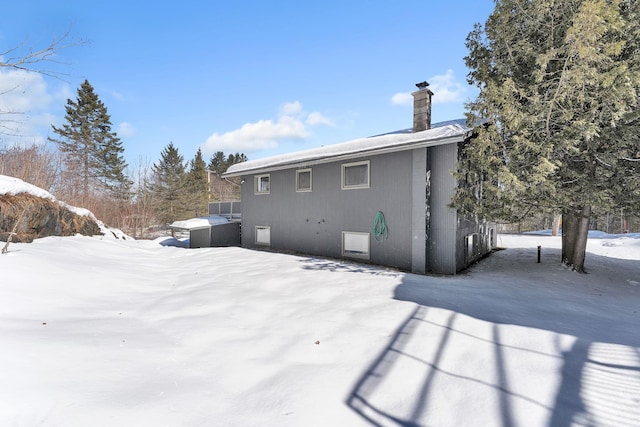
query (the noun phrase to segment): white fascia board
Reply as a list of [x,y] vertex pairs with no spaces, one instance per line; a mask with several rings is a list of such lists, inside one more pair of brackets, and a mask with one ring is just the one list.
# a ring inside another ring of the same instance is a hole
[[230,172],[223,174],[223,177],[233,177],[247,175],[253,175],[259,173],[266,173],[274,171],[296,168],[310,167],[314,165],[336,162],[389,153],[443,145],[463,142],[467,137],[467,133],[453,136],[436,139],[432,139],[385,147],[361,150],[338,155],[320,156],[316,158],[293,160],[292,161],[248,168]]

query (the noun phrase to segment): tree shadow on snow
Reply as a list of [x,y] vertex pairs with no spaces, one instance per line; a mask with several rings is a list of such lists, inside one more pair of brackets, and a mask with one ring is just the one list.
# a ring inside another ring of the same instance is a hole
[[[487,421],[500,420],[499,425],[548,425],[554,427],[577,425],[602,425],[637,426],[640,419],[640,286],[635,286],[640,266],[640,260],[619,260],[588,254],[588,265],[593,275],[580,275],[559,266],[559,250],[547,250],[540,265],[535,263],[535,249],[506,250],[493,255],[464,274],[452,277],[434,277],[406,274],[395,292],[395,299],[417,303],[416,307],[398,327],[388,342],[356,382],[346,401],[347,405],[373,426],[397,425],[402,426],[437,425],[443,406],[454,413],[463,424],[482,425],[482,419],[464,419],[465,405],[487,402]],[[506,335],[502,332],[512,326],[532,328],[532,334],[542,331],[552,332],[555,341],[544,348],[524,348],[513,343],[514,331]],[[514,364],[536,375],[538,358],[544,367],[558,366],[559,378],[547,371],[534,378],[556,391],[552,402],[539,393],[540,385],[525,386],[513,374]],[[458,360],[460,348],[471,347],[485,350],[465,357],[485,357],[490,376],[486,373],[470,373],[461,365],[450,362]],[[390,387],[393,376],[407,367],[414,374],[405,391]],[[466,316],[487,322],[484,332],[466,330]],[[538,414],[537,421],[523,419],[528,410]],[[403,402],[389,406],[389,399]],[[510,283],[509,277],[519,278]]]
[[387,269],[383,267],[362,263],[326,258],[305,258],[301,260],[303,264],[302,268],[306,270],[313,270],[337,272],[350,273],[361,273],[379,276],[396,276],[400,274],[399,270]]

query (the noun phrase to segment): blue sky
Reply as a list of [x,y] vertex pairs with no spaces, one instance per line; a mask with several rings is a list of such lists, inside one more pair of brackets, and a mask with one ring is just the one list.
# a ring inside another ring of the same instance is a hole
[[411,127],[412,107],[409,96],[418,81],[428,80],[434,93],[433,122],[464,117],[464,104],[478,93],[466,84],[465,39],[475,22],[484,22],[495,5],[492,0],[426,1],[335,1],[311,2],[295,1],[195,1],[150,3],[127,1],[43,1],[33,0],[3,4],[3,22],[0,28],[0,53],[7,61],[10,49],[18,47],[13,56],[40,49],[69,30],[70,34],[56,59],[60,64],[46,64],[48,70],[65,73],[58,78],[0,69],[0,111],[22,111],[17,123],[6,123],[19,137],[0,135],[3,144],[42,142],[51,134],[50,125],[63,123],[65,99],[75,97],[78,86],[87,78],[109,110],[114,129],[122,139],[129,166],[157,162],[164,147],[172,141],[188,161],[200,146],[207,161],[214,151],[244,152],[251,160]]

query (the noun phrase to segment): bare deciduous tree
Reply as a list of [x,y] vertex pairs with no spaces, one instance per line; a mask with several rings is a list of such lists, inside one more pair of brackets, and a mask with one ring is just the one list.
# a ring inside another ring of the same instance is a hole
[[65,48],[84,43],[71,40],[70,30],[60,36],[53,39],[50,44],[43,48],[38,50],[27,49],[26,54],[24,50],[26,42],[23,42],[12,48],[0,53],[0,67],[42,74],[48,76],[58,78],[67,74],[58,71],[45,68],[43,65],[48,64],[65,64],[58,59],[58,53]]
[[56,151],[52,150],[46,145],[34,144],[26,147],[16,146],[0,149],[0,174],[15,177],[44,189],[50,192],[54,192],[61,185],[60,178],[60,156]]

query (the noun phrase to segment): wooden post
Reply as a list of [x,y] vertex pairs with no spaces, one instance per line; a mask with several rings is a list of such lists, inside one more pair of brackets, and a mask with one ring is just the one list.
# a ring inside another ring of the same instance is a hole
[[541,261],[541,246],[539,246],[541,245],[537,246],[537,263],[540,263]]

